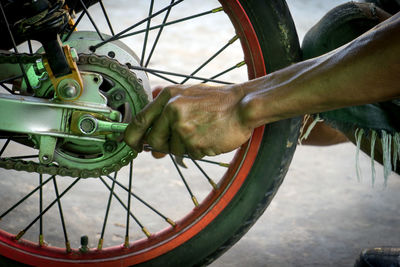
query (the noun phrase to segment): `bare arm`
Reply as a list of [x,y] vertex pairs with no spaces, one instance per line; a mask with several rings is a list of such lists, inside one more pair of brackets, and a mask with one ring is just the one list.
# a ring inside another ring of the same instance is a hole
[[311,114],[347,106],[378,102],[400,97],[400,12],[389,19],[348,44],[322,56],[298,63],[264,77],[246,83],[242,85],[245,95],[241,102],[243,111],[243,120],[247,122],[250,127],[256,127],[271,122],[307,113]]
[[377,102],[400,97],[400,12],[352,42],[325,55],[295,64],[266,76],[240,84],[216,87],[203,85],[187,86],[171,86],[164,89],[158,97],[136,116],[125,132],[125,141],[135,149],[141,150],[141,145],[145,140],[156,149],[179,155],[187,153],[197,158],[207,155],[214,155],[232,150],[244,143],[249,137],[254,128],[271,122],[303,114],[321,112],[346,106]]

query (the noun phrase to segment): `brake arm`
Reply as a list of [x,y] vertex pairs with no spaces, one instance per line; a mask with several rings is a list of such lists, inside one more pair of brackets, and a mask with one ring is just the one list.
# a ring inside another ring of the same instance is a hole
[[77,66],[76,61],[78,60],[78,56],[76,50],[71,48],[67,45],[63,45],[63,49],[66,59],[71,71],[70,73],[62,76],[56,77],[53,72],[49,64],[48,59],[44,58],[43,62],[47,72],[55,90],[57,98],[63,101],[75,101],[79,99],[82,94],[84,89],[82,77]]

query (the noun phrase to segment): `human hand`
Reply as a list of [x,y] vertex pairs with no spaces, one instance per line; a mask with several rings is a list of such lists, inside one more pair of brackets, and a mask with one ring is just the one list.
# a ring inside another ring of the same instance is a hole
[[125,142],[134,149],[138,151],[142,151],[144,142],[148,143],[152,148],[158,151],[167,152],[180,156],[187,154],[196,159],[206,156],[212,156],[234,150],[248,140],[252,132],[252,128],[248,127],[242,119],[241,112],[241,101],[243,94],[239,86],[211,86],[202,84],[191,86],[176,85],[164,88],[153,102],[149,104],[140,112],[134,118],[125,131]]

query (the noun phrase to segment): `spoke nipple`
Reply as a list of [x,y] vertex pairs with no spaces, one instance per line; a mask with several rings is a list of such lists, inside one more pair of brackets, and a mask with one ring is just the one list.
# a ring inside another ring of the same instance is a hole
[[219,166],[220,166],[224,167],[229,168],[230,164],[221,162],[220,161]]
[[229,39],[229,44],[232,44],[233,43],[239,38],[238,35],[235,35],[230,41]]
[[144,227],[143,226],[142,230],[148,238],[151,236],[150,232]]
[[214,13],[218,12],[223,11],[223,7],[217,7],[219,8],[214,8],[212,11],[212,13]]
[[195,206],[198,207],[199,205],[199,204],[195,196],[192,196],[192,200]]
[[129,236],[126,236],[125,238],[124,247],[127,248],[129,247]]
[[97,249],[100,250],[102,249],[103,245],[103,238],[99,239],[99,240]]
[[218,186],[214,181],[210,180],[210,183],[215,190],[219,189],[218,188]]
[[69,241],[68,241],[64,244],[66,245],[66,249],[67,253],[70,253],[72,251],[71,248]]
[[166,218],[166,220],[171,226],[175,227],[176,225],[176,223],[170,219],[168,218]]
[[15,238],[17,240],[18,240],[25,234],[25,230],[24,232],[23,230],[19,232]]
[[236,68],[238,68],[245,65],[246,64],[245,61],[241,61],[243,62],[239,62],[236,66]]
[[40,234],[39,237],[39,245],[42,246],[44,245],[44,238],[42,234]]
[[88,238],[89,237],[85,235],[83,236],[82,236],[80,240],[81,246],[79,249],[82,253],[87,253],[85,252],[89,251],[88,242],[89,244]]

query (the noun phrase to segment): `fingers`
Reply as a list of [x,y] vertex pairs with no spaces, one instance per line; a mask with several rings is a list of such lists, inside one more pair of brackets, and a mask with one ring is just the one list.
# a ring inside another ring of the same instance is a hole
[[152,127],[148,133],[145,138],[148,144],[154,149],[161,152],[167,152],[169,151],[169,147],[168,143],[170,135],[169,117],[164,114],[164,115],[159,117],[154,123]]
[[185,151],[186,151],[185,146],[180,137],[176,132],[173,132],[171,137],[170,144],[170,153],[180,157],[184,155]]
[[197,160],[202,158],[206,155],[204,154],[203,154],[201,150],[197,149],[195,149],[192,147],[187,147],[187,152],[190,157],[191,158],[195,160]]
[[143,138],[148,130],[156,119],[159,117],[163,110],[165,105],[166,105],[171,97],[169,90],[163,90],[153,102],[149,104],[141,111],[135,116],[125,131],[124,138],[125,142],[130,146],[137,151],[141,151],[143,143]]

